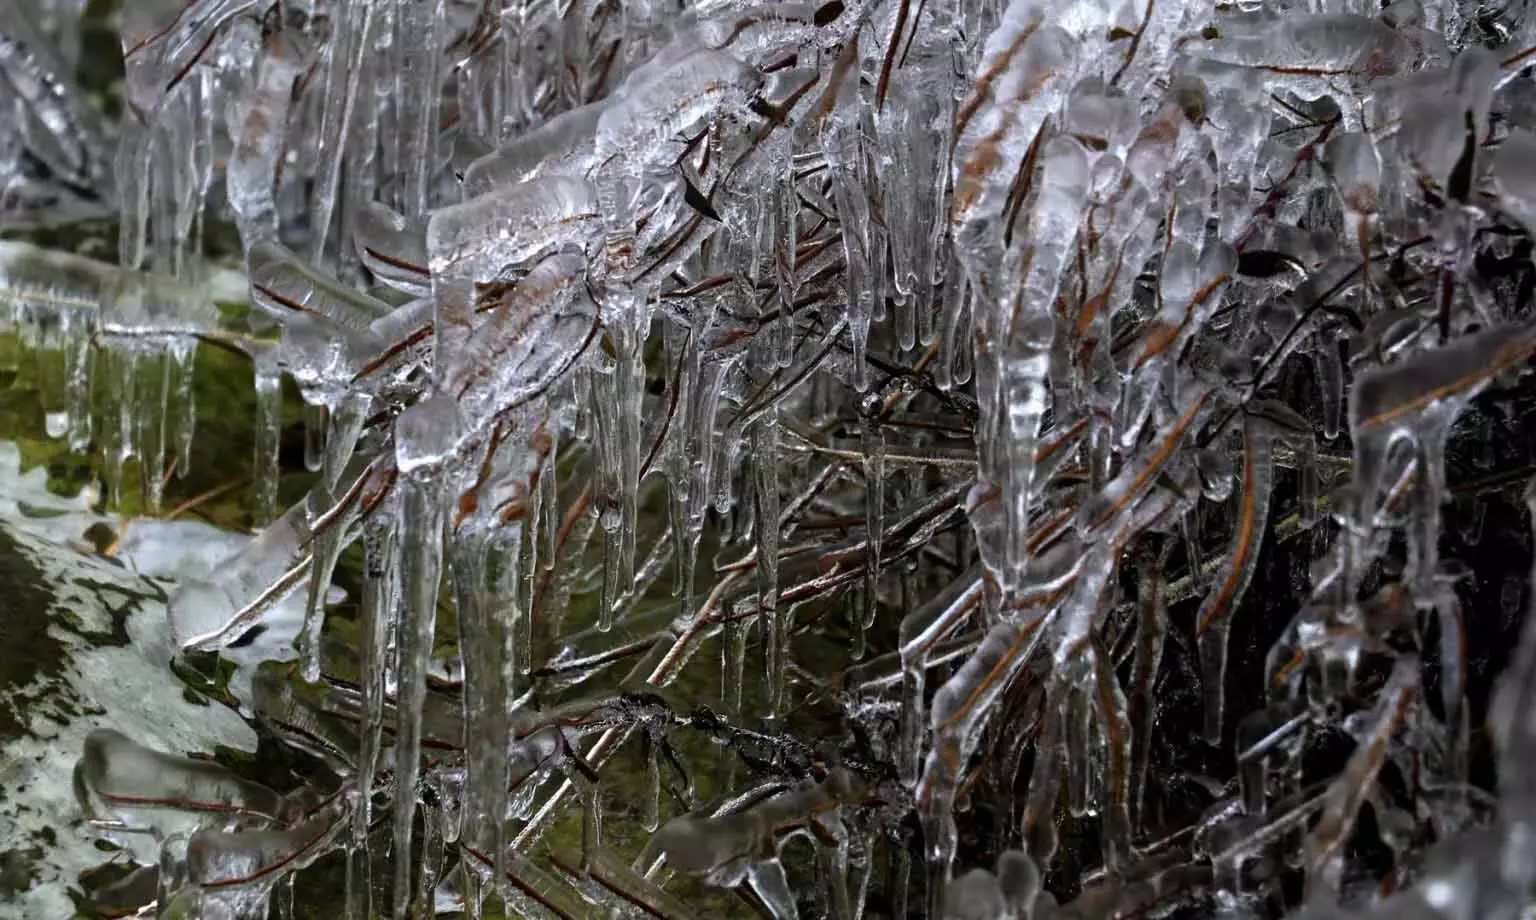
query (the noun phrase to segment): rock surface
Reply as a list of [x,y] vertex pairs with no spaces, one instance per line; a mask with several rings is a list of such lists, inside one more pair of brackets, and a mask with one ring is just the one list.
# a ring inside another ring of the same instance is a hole
[[[169,668],[174,653],[165,612],[166,582],[162,577],[180,567],[206,566],[244,541],[200,524],[146,522],[122,558],[91,556],[79,546],[86,529],[101,519],[89,512],[90,496],[63,499],[44,490],[42,469],[22,476],[13,446],[0,443],[0,648],[0,919],[65,920],[74,914],[71,889],[78,891],[78,873],[102,863],[112,855],[98,849],[76,806],[70,779],[85,736],[94,728],[111,727],[155,749],[185,754],[209,753],[219,746],[254,751],[257,736],[239,714],[188,689]],[[205,548],[189,558],[168,561],[152,550],[155,545]],[[172,527],[202,534],[159,532]]]

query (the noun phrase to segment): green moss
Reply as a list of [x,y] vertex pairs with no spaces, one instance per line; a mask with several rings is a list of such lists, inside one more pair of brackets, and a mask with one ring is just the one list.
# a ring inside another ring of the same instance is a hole
[[6,586],[7,612],[0,620],[0,644],[7,650],[0,658],[0,743],[26,735],[29,722],[27,713],[35,696],[51,694],[68,664],[69,654],[64,642],[49,631],[49,611],[54,599],[43,574],[7,530],[0,526],[0,583]]
[[0,903],[14,898],[31,887],[36,878],[35,863],[44,857],[45,852],[41,844],[23,848],[16,848],[0,851]]
[[46,437],[43,405],[38,390],[35,355],[23,349],[15,335],[0,336],[0,432],[15,443],[20,453],[23,470],[45,465],[48,470],[48,487],[57,494],[72,495],[92,479],[92,466],[86,458],[72,457],[65,442]]
[[[197,418],[189,465],[175,468],[166,483],[161,507],[167,512],[187,505],[185,512],[227,529],[246,530],[254,525],[253,495],[255,399],[249,358],[216,347],[199,347],[194,368],[193,396]],[[82,453],[72,452],[65,441],[46,437],[36,353],[25,349],[15,335],[0,335],[0,433],[18,445],[24,470],[43,465],[47,469],[49,490],[71,496],[90,483],[104,483],[107,479],[102,447],[98,442]],[[290,382],[285,386],[282,424],[280,504],[290,504],[302,498],[315,479],[303,466],[302,404]],[[111,372],[111,357],[98,351],[93,376],[92,409],[98,436],[117,422],[120,385]],[[130,464],[117,502],[107,495],[105,508],[128,520],[148,513],[137,462]]]
[[[198,348],[194,383],[198,428],[189,463],[167,482],[163,508],[192,505],[184,512],[230,530],[251,528],[255,405],[250,360],[226,349],[204,346]],[[24,465],[48,467],[50,487],[71,494],[87,483],[102,480],[101,450],[72,455],[63,443],[42,437],[43,419],[35,378],[24,373],[26,354],[12,338],[0,337],[0,432],[19,441]],[[641,803],[649,791],[639,737],[622,747],[602,774],[601,792],[606,812],[606,842],[627,859],[638,853],[649,835],[641,821]],[[670,740],[688,770],[697,803],[715,799],[744,781],[747,773],[738,756],[693,729],[676,729]],[[326,635],[331,641],[325,662],[327,673],[343,679],[356,679],[356,659],[344,652],[361,644],[357,604],[364,576],[362,547],[352,546],[342,555],[334,581],[348,591],[350,601],[327,614]],[[317,767],[304,756],[264,735],[255,754],[220,747],[212,757],[242,776],[280,790],[291,789],[317,774]],[[345,860],[334,854],[299,875],[295,890],[296,917],[339,917],[345,890]],[[667,691],[691,707],[703,704],[723,713],[719,644],[722,638],[706,640]],[[299,501],[314,479],[302,466],[303,444],[300,401],[290,387],[284,391],[281,504]],[[591,583],[578,585],[564,611],[545,610],[540,618],[537,656],[546,656],[561,638],[596,623],[599,590]],[[186,657],[175,668],[194,697],[233,705],[228,688],[232,667],[228,661],[211,655]],[[745,917],[754,914],[739,897],[681,876],[667,886],[702,916]],[[568,863],[579,863],[582,818],[578,807],[567,807],[550,826],[533,856],[545,862],[555,853]],[[445,578],[438,615],[437,651],[450,656],[457,652],[459,638]],[[631,667],[629,661],[558,698],[614,693]],[[632,615],[640,617],[677,608],[668,573]],[[661,533],[659,522],[667,514],[662,490],[648,488],[643,506],[642,532]],[[745,711],[756,711],[760,681],[753,679],[762,656],[754,638],[748,652]],[[591,540],[581,558],[560,560],[582,572],[594,570],[602,555],[601,535]],[[147,513],[139,489],[128,488],[115,510],[126,519]],[[229,329],[248,328],[252,317],[242,305],[220,305]],[[106,415],[114,397],[106,374],[97,374],[96,410]],[[712,544],[701,551],[698,598],[706,595]],[[571,451],[563,457],[564,482],[580,475],[571,465],[590,461]],[[376,885],[385,886],[393,871],[385,857],[374,871]],[[684,810],[664,795],[663,821]],[[0,682],[12,661],[0,655]],[[0,546],[0,578],[5,577],[3,550]]]
[[238,709],[238,703],[229,690],[229,683],[236,669],[232,662],[213,653],[191,652],[171,661],[170,666],[173,672],[186,686],[190,702],[195,696],[195,701],[205,704],[211,699],[233,708]]

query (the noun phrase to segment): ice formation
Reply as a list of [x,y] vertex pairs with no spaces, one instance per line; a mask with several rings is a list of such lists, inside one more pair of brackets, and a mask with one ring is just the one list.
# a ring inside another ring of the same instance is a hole
[[[258,540],[170,598],[171,631],[186,652],[226,650],[301,596],[297,671],[254,674],[255,716],[322,764],[310,785],[283,795],[110,733],[90,737],[76,778],[87,813],[157,873],[141,915],[244,918],[289,909],[295,872],[343,853],[347,918],[497,910],[528,916],[698,916],[701,879],[773,918],[1215,916],[1515,918],[1531,904],[1536,618],[1529,621],[1491,702],[1469,689],[1466,568],[1442,551],[1454,478],[1447,452],[1475,419],[1491,452],[1536,350],[1528,234],[1536,220],[1536,11],[1529,2],[886,0],[535,3],[528,0],[132,0],[113,13],[124,61],[120,119],[109,119],[75,80],[82,3],[10,0],[0,9],[1,227],[113,214],[121,232],[116,266],[18,248],[0,251],[11,326],[46,355],[49,433],[101,454],[115,495],[139,468],[150,508],[197,438],[192,357],[209,343],[249,354],[256,396]],[[277,508],[283,378],[303,395],[313,486],[297,505]],[[205,227],[222,221],[237,229],[250,315],[236,320],[206,295]],[[331,667],[326,591],[347,551],[365,558],[348,675]],[[1297,603],[1277,613],[1249,591],[1277,540],[1292,540]],[[1495,796],[1467,767],[1485,714],[1499,766]],[[1158,695],[1176,670],[1197,718],[1174,723]],[[1206,746],[1209,771],[1170,768],[1165,745]],[[1177,776],[1200,804],[1171,802]]]

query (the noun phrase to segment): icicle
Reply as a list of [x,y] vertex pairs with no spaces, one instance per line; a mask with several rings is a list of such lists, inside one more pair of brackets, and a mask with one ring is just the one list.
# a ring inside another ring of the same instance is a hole
[[35,357],[37,368],[37,385],[44,421],[44,432],[48,438],[65,438],[69,429],[67,369],[68,357],[66,350],[67,331],[64,327],[66,319],[63,314],[56,318],[57,325],[52,329],[44,330]]
[[[830,79],[837,85],[829,86],[821,117],[821,147],[831,173],[846,266],[846,307],[852,354],[853,385],[856,391],[863,392],[869,384],[865,349],[874,312],[876,279],[872,273],[869,234],[870,214],[864,185],[867,174],[858,115],[864,110],[856,101],[858,75],[856,42],[850,42],[834,66]],[[851,102],[844,98],[841,113],[827,108],[838,104],[838,95],[855,98]]]
[[1308,529],[1315,525],[1318,519],[1319,473],[1315,440],[1309,431],[1305,436],[1298,439],[1294,446],[1296,457],[1296,472],[1298,483],[1297,505],[1299,524],[1302,529]]
[[344,472],[350,462],[370,405],[370,398],[359,393],[345,399],[330,416],[331,431],[329,445],[320,461],[320,479],[309,498],[313,535],[311,568],[305,618],[298,642],[301,662],[301,673],[306,681],[313,682],[320,678],[320,635],[324,620],[325,600],[337,562],[351,536],[352,513],[336,516],[323,526],[320,519],[333,515],[336,502],[344,499],[339,489]]
[[[1536,347],[1530,328],[1496,328],[1465,335],[1447,344],[1360,374],[1350,395],[1349,415],[1354,451],[1354,530],[1347,539],[1348,548],[1358,559],[1346,574],[1355,581],[1374,553],[1368,540],[1375,527],[1379,495],[1387,485],[1391,449],[1408,434],[1417,445],[1417,459],[1423,466],[1413,483],[1419,493],[1413,526],[1409,530],[1409,548],[1415,585],[1430,590],[1437,571],[1440,505],[1445,496],[1444,447],[1449,428],[1471,399],[1499,373],[1527,359]],[[1353,580],[1344,586],[1346,590],[1356,586]]]
[[1066,707],[1063,713],[1064,732],[1066,748],[1066,762],[1069,766],[1067,778],[1067,804],[1069,812],[1075,817],[1082,818],[1089,814],[1091,797],[1091,770],[1089,766],[1093,761],[1090,755],[1092,716],[1085,693],[1080,687],[1068,691]]
[[970,310],[972,296],[968,282],[957,258],[952,255],[944,281],[939,338],[941,358],[936,374],[937,382],[942,390],[965,384],[969,377],[964,371],[964,357],[970,350],[964,336],[964,321]]
[[1336,439],[1340,431],[1343,408],[1344,385],[1342,364],[1336,343],[1323,341],[1312,354],[1317,375],[1322,404],[1323,436],[1330,441]]
[[303,63],[298,54],[286,46],[284,32],[273,32],[265,50],[258,82],[246,108],[226,172],[228,199],[238,227],[243,246],[247,249],[260,240],[275,239],[278,233],[277,184],[293,86]]
[[961,778],[958,772],[967,762],[980,728],[993,713],[991,704],[1030,659],[1042,636],[1039,619],[1019,623],[1005,622],[994,627],[972,657],[935,695],[931,719],[933,742],[916,791],[929,869],[929,894],[935,911],[939,910],[957,846],[957,834],[953,806]]
[[1062,733],[1063,697],[1068,686],[1066,681],[1051,681],[1042,712],[1042,727],[1036,741],[1034,763],[1029,781],[1021,829],[1027,853],[1040,864],[1048,864],[1054,857],[1058,844],[1053,812],[1057,801],[1061,771],[1077,766],[1067,763]]
[[397,868],[394,887],[394,916],[404,917],[411,895],[411,852],[412,824],[418,799],[416,788],[420,770],[421,710],[426,690],[426,673],[432,649],[441,563],[444,518],[441,486],[422,476],[404,481],[400,522],[401,534],[401,592],[404,608],[398,642],[400,662],[399,720],[393,830]]
[[[684,456],[688,459],[688,488],[685,515],[685,554],[682,561],[684,607],[690,616],[694,610],[695,574],[699,546],[711,501],[722,492],[729,498],[729,487],[718,490],[711,488],[727,477],[717,468],[721,454],[730,452],[732,442],[740,435],[729,428],[722,434],[717,434],[718,408],[722,390],[731,365],[726,362],[714,362],[699,370],[693,393],[696,402],[690,415],[690,428]],[[724,445],[717,444],[717,437],[726,440]],[[702,346],[695,360],[701,360]]]
[[359,98],[363,76],[375,38],[375,11],[381,0],[346,0],[336,23],[332,41],[327,45],[323,85],[322,116],[317,152],[319,171],[316,177],[311,220],[313,240],[310,252],[311,261],[319,262],[324,253],[333,215],[342,166],[356,150],[348,150],[357,117],[354,113],[360,101],[368,109],[368,100]]
[[1132,844],[1131,799],[1133,725],[1130,720],[1126,699],[1115,676],[1112,663],[1096,645],[1092,654],[1093,673],[1086,691],[1095,722],[1096,757],[1088,763],[1100,766],[1090,773],[1100,780],[1090,792],[1090,801],[1096,801],[1102,818],[1104,863],[1113,870],[1120,870],[1131,864],[1135,854]]
[[[520,692],[523,680],[530,672],[533,654],[535,602],[543,582],[541,574],[554,570],[541,559],[540,533],[545,510],[540,502],[531,503],[525,518],[508,537],[505,547],[505,564],[495,575],[508,585],[497,592],[509,600],[505,605],[508,633],[507,677],[509,694]],[[532,473],[538,480],[538,489],[544,489],[544,479],[554,477],[553,463],[554,449],[552,438],[546,441],[547,432],[541,430],[535,436],[535,450],[544,450],[547,442],[546,466]],[[543,528],[549,535],[545,549],[553,554],[559,534],[557,519]]]
[[660,827],[661,793],[661,778],[659,740],[648,734],[642,738],[645,763],[645,788],[642,809],[641,825],[648,832],[654,832]]
[[414,913],[416,920],[434,920],[438,913],[435,896],[444,855],[444,837],[442,823],[443,804],[429,805],[422,803],[422,819],[423,838],[417,863],[417,876],[416,889],[419,895],[416,901]]
[[1251,417],[1243,436],[1243,474],[1232,547],[1212,590],[1205,598],[1196,617],[1205,705],[1204,738],[1208,744],[1217,745],[1221,739],[1225,693],[1227,642],[1232,614],[1239,605],[1253,576],[1266,530],[1273,477],[1272,433],[1264,421]]
[[[1465,617],[1460,601],[1453,592],[1444,592],[1436,602],[1436,615],[1440,634],[1439,655],[1441,701],[1444,715],[1447,779],[1458,786],[1466,781],[1467,759],[1466,745],[1467,717],[1467,641]],[[1453,814],[1461,809],[1452,807]]]
[[66,435],[72,452],[82,452],[90,446],[92,428],[90,363],[90,347],[92,331],[91,318],[82,311],[66,310],[61,312],[60,319],[64,347],[65,377],[68,423]]
[[364,523],[365,576],[361,608],[362,625],[361,672],[364,676],[359,731],[361,742],[357,773],[358,801],[353,817],[348,896],[348,920],[360,920],[373,916],[368,831],[371,823],[373,785],[381,757],[389,677],[394,671],[391,645],[401,612],[397,566],[399,546],[393,524],[391,507],[381,507]]
[[294,884],[296,876],[291,873],[275,884],[272,894],[272,906],[268,909],[274,913],[279,920],[293,920],[294,914]]
[[108,491],[112,502],[119,505],[122,500],[126,464],[136,455],[135,430],[137,389],[136,381],[139,352],[137,348],[130,348],[109,350],[102,358],[110,370],[107,392],[108,406],[116,409],[116,424],[109,424],[103,446],[106,453]]
[[953,581],[950,587],[924,606],[903,618],[899,628],[900,652],[902,667],[902,734],[897,764],[900,778],[908,786],[918,782],[925,722],[924,713],[927,654],[943,635],[955,627],[956,621],[975,608],[981,599],[982,581],[974,571]]
[[169,904],[175,892],[189,882],[187,864],[189,833],[176,833],[167,837],[160,846],[159,863],[154,869],[157,875],[156,896],[157,903],[163,901]]
[[774,280],[779,315],[774,327],[778,340],[777,366],[782,369],[791,366],[794,358],[796,329],[794,320],[795,304],[798,288],[797,262],[799,202],[795,190],[792,166],[786,162],[784,175],[777,177],[772,189],[772,205],[777,212],[774,224],[777,234],[774,245]]
[[[512,727],[507,715],[517,681],[514,644],[518,641],[519,600],[515,592],[510,597],[500,592],[517,588],[521,528],[515,526],[493,538],[460,534],[454,544],[453,575],[465,672],[467,718],[465,724],[465,750],[470,753],[468,794],[475,844],[491,854],[496,878],[505,878],[505,821],[508,810],[509,766],[505,752],[510,744]],[[488,739],[504,739],[500,744]]]
[[721,638],[721,696],[732,715],[740,718],[744,697],[745,664],[749,625],[743,621],[733,619],[724,625]]
[[139,395],[139,430],[136,436],[145,500],[151,511],[158,512],[163,498],[166,475],[165,460],[168,416],[170,407],[172,366],[168,352],[157,348],[140,367],[141,372],[135,383],[145,391]]
[[774,920],[798,920],[798,911],[792,889],[782,864],[778,858],[752,863],[747,872],[747,881],[753,891],[767,908]]
[[428,196],[436,162],[436,146],[441,74],[442,40],[440,29],[445,20],[444,0],[395,0],[395,37],[392,49],[395,55],[395,101],[398,124],[395,139],[397,163],[403,181],[398,191],[399,210],[408,216],[422,215],[428,211]]
[[[1055,337],[1054,302],[1062,268],[1076,239],[1080,211],[1088,190],[1088,164],[1086,151],[1076,139],[1057,137],[1047,142],[1043,156],[1043,187],[1030,225],[1038,242],[1018,297],[1010,304],[999,301],[993,309],[1001,310],[996,328],[1003,332],[999,371],[1007,416],[997,422],[1004,440],[1000,462],[1006,530],[1004,586],[1011,595],[1025,589],[1024,572],[1030,555],[1029,543],[1035,457],[1040,427],[1048,404],[1050,353]],[[983,465],[984,475],[997,475]]]
[[[661,458],[662,469],[668,481],[668,515],[678,563],[674,579],[673,594],[684,598],[685,603],[691,603],[692,560],[690,556],[690,502],[693,467],[689,454],[700,354],[693,329],[678,323],[665,323],[663,329],[663,345],[668,374],[668,402],[675,407]],[[693,324],[698,325],[698,314],[694,313]]]
[[266,362],[257,362],[255,379],[256,409],[254,474],[256,480],[254,502],[254,512],[258,525],[271,521],[276,515],[278,501],[279,455],[282,427],[281,419],[283,398],[280,374]]
[[427,672],[433,648],[444,547],[446,511],[454,493],[445,463],[456,444],[459,426],[456,405],[438,396],[410,408],[396,426],[396,462],[401,474],[402,495],[399,522],[402,614],[399,637],[399,680],[394,829],[394,851],[397,855],[393,905],[395,918],[404,918],[411,896],[411,862],[406,857],[411,851],[412,826],[417,800],[416,787],[421,768],[422,708],[425,700]]
[[881,561],[881,547],[884,537],[884,434],[881,427],[885,401],[876,393],[866,397],[861,408],[861,426],[864,451],[866,548],[864,609],[856,613],[854,659],[862,657],[866,631],[872,627],[877,616]]
[[304,462],[306,470],[318,473],[324,461],[325,445],[325,428],[327,421],[326,408],[324,404],[313,404],[305,401],[302,411],[302,419],[304,430]]
[[609,536],[609,550],[605,557],[605,586],[598,619],[599,630],[611,629],[614,606],[622,588],[633,583],[636,560],[636,529],[638,525],[639,470],[642,450],[641,419],[644,382],[643,348],[649,323],[642,304],[632,303],[637,299],[632,292],[626,306],[605,305],[619,317],[610,321],[609,327],[617,352],[612,382],[612,403],[604,407],[612,413],[603,438],[612,444],[615,480],[611,483],[616,493],[603,498],[615,503],[616,517],[611,520],[605,515],[603,525]]
[[175,452],[174,461],[177,478],[185,477],[190,471],[193,445],[196,431],[196,399],[193,386],[194,382],[197,340],[189,336],[179,336],[172,340],[169,351],[171,363],[171,401],[173,414],[169,436]]
[[149,214],[151,128],[131,120],[126,124],[120,140],[113,171],[117,177],[122,212],[119,224],[119,263],[128,268],[136,269],[142,266],[145,256]]
[[1133,747],[1131,771],[1131,809],[1137,820],[1145,821],[1143,799],[1156,713],[1154,694],[1168,628],[1166,601],[1166,580],[1162,574],[1160,561],[1148,553],[1142,557],[1138,566],[1139,615],[1128,712],[1131,725]]
[[753,432],[753,467],[756,473],[754,492],[756,503],[757,568],[758,596],[764,664],[765,712],[770,719],[777,716],[784,686],[784,645],[786,638],[778,605],[781,512],[779,490],[780,484],[777,406],[770,408],[755,425]]

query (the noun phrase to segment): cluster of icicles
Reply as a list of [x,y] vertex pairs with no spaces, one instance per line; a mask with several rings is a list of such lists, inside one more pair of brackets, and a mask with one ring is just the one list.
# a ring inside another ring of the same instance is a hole
[[[255,682],[255,715],[330,773],[289,796],[105,732],[92,735],[75,778],[86,813],[146,867],[137,879],[142,915],[253,918],[291,901],[294,874],[329,852],[347,854],[346,916],[482,910],[490,898],[519,916],[698,915],[676,880],[699,878],[772,915],[1018,918],[1156,915],[1184,906],[1240,918],[1275,910],[1282,876],[1300,871],[1309,916],[1515,917],[1532,887],[1535,637],[1522,643],[1490,719],[1506,770],[1494,812],[1469,784],[1461,609],[1438,545],[1450,430],[1477,393],[1515,380],[1536,349],[1536,324],[1473,273],[1473,238],[1494,220],[1536,221],[1536,85],[1522,70],[1536,25],[1521,3],[1478,25],[1458,5],[1317,0],[1217,7],[1192,0],[701,2],[683,10],[637,2],[132,0],[120,11],[126,74],[122,124],[99,126],[40,33],[0,40],[1,93],[21,125],[7,157],[113,202],[122,228],[119,267],[93,276],[66,259],[6,259],[5,291],[60,365],[52,432],[105,450],[115,486],[135,458],[152,504],[169,461],[191,459],[193,344],[212,341],[248,352],[256,368],[259,502],[274,518],[245,552],[171,598],[172,630],[186,652],[229,647],[296,591],[308,595],[296,673],[265,669]],[[1170,605],[1192,595],[1206,743],[1237,745],[1240,776],[1193,826],[1156,838],[1143,804]],[[1269,653],[1265,709],[1228,712],[1227,638],[1266,539],[1279,527],[1320,532],[1308,598]],[[203,224],[227,216],[238,227],[253,314],[237,334],[201,292]],[[366,561],[352,680],[328,672],[327,589],[342,552],[360,541]],[[274,505],[282,375],[304,394],[313,490],[280,515]],[[995,872],[956,864],[980,774],[999,778],[1008,847]],[[1096,821],[1084,874],[1061,906],[1045,891],[1067,815]],[[1390,884],[1365,875],[1348,846],[1367,803],[1397,859]],[[1301,769],[1307,738],[1324,730],[1354,739],[1344,770],[1321,781]],[[641,794],[616,832],[610,783],[638,756]],[[839,707],[858,748],[796,721],[815,704]],[[1279,372],[1298,365],[1315,375],[1316,405],[1288,404]],[[546,830],[579,815],[580,852],[549,851]],[[704,737],[726,762],[687,754],[683,737]],[[592,622],[575,622],[573,597],[599,594]],[[37,2],[40,23],[68,20],[68,3]],[[1274,488],[1280,470],[1298,484],[1288,507]],[[91,417],[92,377],[111,407]]]

